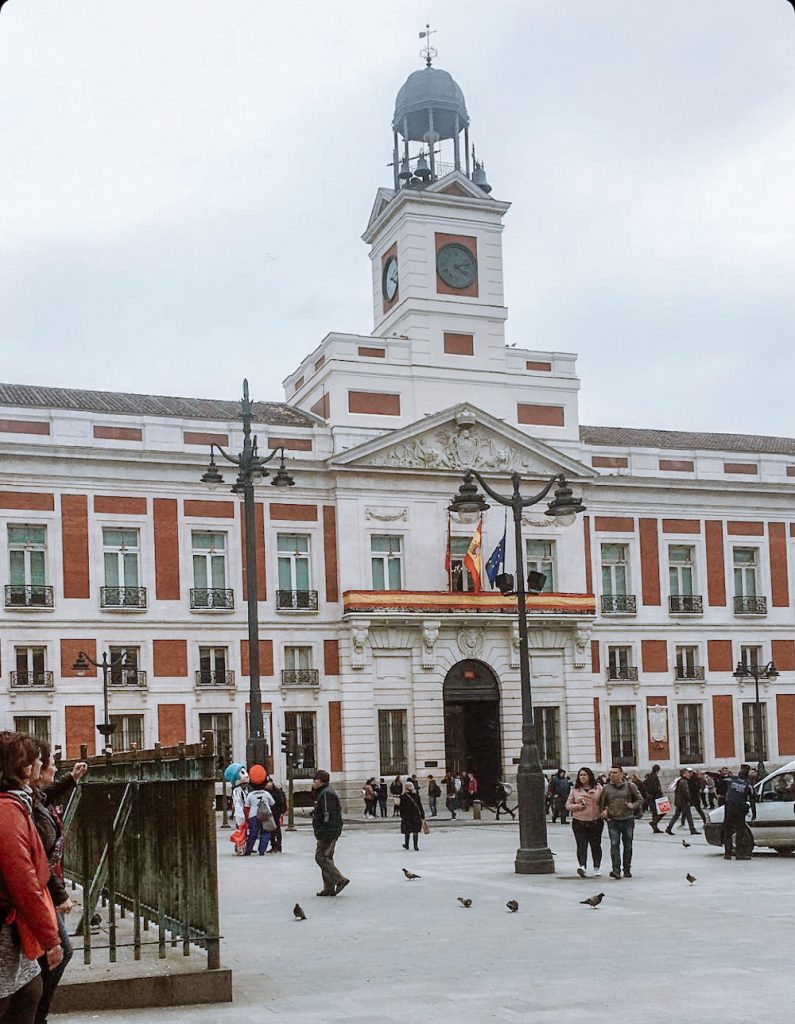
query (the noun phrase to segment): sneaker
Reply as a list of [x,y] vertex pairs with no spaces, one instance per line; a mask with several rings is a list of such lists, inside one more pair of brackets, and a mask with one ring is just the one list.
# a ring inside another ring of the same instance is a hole
[[671,835],[673,835],[673,833],[672,829],[668,828],[664,830],[666,834]]
[[631,878],[632,876],[631,871],[627,869],[625,869],[623,873],[624,877],[627,878]]
[[602,873],[601,868],[597,868],[592,871],[593,877],[601,878],[602,877]]
[[315,895],[322,897],[332,897],[336,895],[335,891],[322,890]]
[[576,872],[579,877],[583,879],[587,878],[587,876],[586,872],[584,868],[580,866],[581,867],[578,867]]
[[350,883],[350,879],[344,878],[336,885],[336,887],[333,895],[339,895],[342,890]]
[[732,858],[732,854],[730,853],[724,853],[724,859],[730,861]]
[[697,830],[693,830],[691,833],[691,835],[701,835],[702,833],[701,831]]
[[609,873],[610,877],[617,880],[621,878],[621,876],[620,872],[617,872],[613,870],[612,869]]

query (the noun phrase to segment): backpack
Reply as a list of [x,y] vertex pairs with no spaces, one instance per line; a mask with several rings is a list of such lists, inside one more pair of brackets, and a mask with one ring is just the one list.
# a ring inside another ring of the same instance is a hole
[[275,820],[266,799],[260,799],[256,809],[256,818],[258,822],[265,831],[271,831],[275,830],[276,826]]

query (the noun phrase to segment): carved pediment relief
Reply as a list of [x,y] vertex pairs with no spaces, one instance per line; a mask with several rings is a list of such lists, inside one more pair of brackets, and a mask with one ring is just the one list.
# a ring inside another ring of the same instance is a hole
[[374,454],[368,461],[373,466],[461,471],[470,468],[500,472],[522,471],[529,472],[537,471],[546,474],[552,470],[552,464],[543,462],[536,454],[523,449],[479,425],[440,429],[405,441]]

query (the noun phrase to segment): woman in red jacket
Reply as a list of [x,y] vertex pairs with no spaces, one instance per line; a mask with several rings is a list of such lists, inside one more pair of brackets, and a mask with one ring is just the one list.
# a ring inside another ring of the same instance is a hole
[[43,988],[37,956],[45,955],[50,966],[58,966],[63,955],[55,912],[47,887],[51,870],[32,818],[32,801],[29,783],[33,766],[39,755],[37,741],[23,734],[0,731],[0,1019],[17,1024],[32,1024]]

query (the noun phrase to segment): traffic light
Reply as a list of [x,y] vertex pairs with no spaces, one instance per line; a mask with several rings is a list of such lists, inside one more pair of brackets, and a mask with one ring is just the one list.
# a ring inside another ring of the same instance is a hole
[[225,745],[224,751],[225,759],[225,764],[228,765],[233,762],[232,743]]
[[295,734],[291,731],[283,731],[281,734],[281,752],[289,756],[290,756],[294,753],[295,745]]

